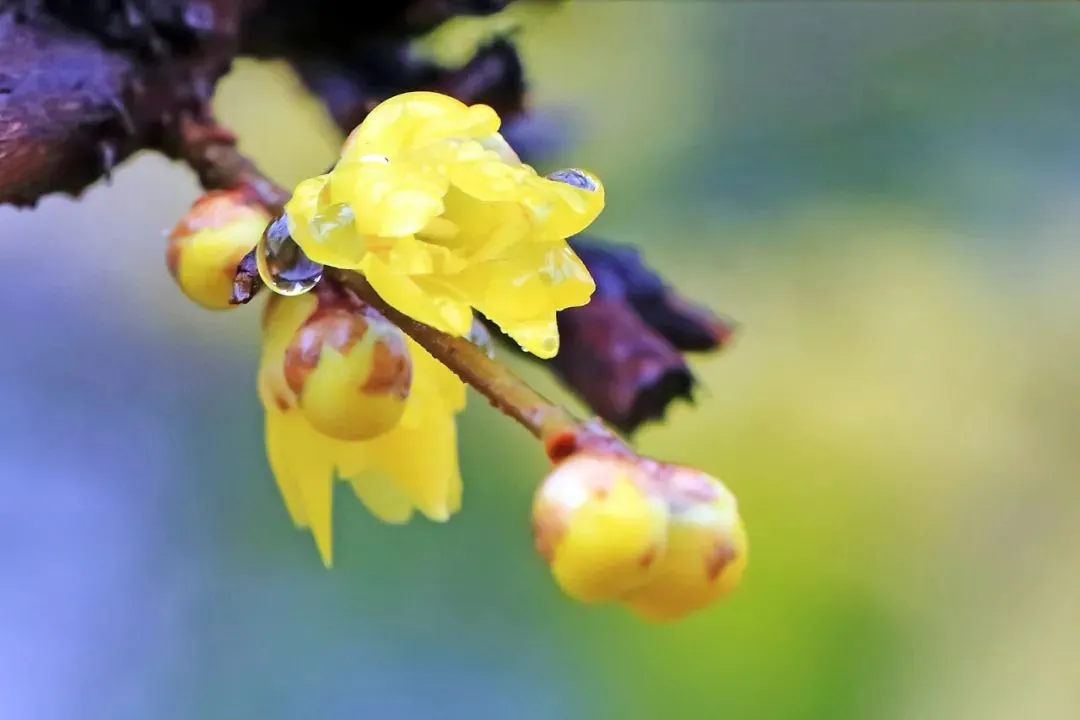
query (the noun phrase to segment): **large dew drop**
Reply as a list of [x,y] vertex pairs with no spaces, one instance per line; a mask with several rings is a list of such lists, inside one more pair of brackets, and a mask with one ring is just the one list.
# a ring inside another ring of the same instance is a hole
[[324,270],[323,266],[310,260],[289,233],[287,217],[283,215],[274,219],[267,227],[256,248],[257,269],[261,279],[273,292],[285,296],[295,296],[303,294],[314,288],[321,278]]

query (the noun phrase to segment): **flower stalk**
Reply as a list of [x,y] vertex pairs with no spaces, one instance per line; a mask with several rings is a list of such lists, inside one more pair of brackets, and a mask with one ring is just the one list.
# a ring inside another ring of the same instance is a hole
[[565,409],[544,397],[503,364],[490,358],[484,350],[466,339],[449,335],[417,321],[402,313],[384,301],[360,273],[334,269],[333,276],[356,293],[359,298],[371,306],[411,337],[434,357],[480,393],[497,409],[516,421],[537,438],[546,443],[566,434],[579,435],[582,423]]

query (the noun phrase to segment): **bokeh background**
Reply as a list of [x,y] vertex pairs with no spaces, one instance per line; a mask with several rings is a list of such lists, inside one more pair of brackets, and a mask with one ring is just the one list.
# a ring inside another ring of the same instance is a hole
[[[529,495],[546,466],[528,435],[474,398],[461,423],[465,510],[448,525],[381,526],[340,488],[336,569],[324,571],[309,536],[292,529],[265,464],[255,383],[257,309],[210,315],[187,305],[165,274],[162,235],[198,194],[190,173],[155,157],[140,157],[80,200],[48,198],[33,213],[0,208],[3,317],[0,368],[0,718],[15,720],[131,720],[367,718],[560,720],[694,718],[872,720],[1080,718],[1080,375],[1080,6],[1075,3],[580,1],[522,35],[537,106],[575,127],[574,142],[549,164],[590,166],[605,179],[610,203],[596,230],[637,245],[685,292],[742,321],[742,335],[730,352],[694,361],[705,387],[696,408],[683,407],[639,437],[644,452],[701,466],[726,480],[738,495],[752,536],[752,562],[742,588],[726,604],[673,626],[647,626],[617,608],[582,607],[561,596],[530,545]],[[266,169],[287,184],[325,168],[338,141],[327,120],[282,67],[242,63],[222,86],[216,106]],[[548,380],[524,367],[544,389],[558,392]]]

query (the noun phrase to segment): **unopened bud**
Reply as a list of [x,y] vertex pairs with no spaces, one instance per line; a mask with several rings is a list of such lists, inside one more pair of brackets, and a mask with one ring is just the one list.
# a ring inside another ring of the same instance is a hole
[[739,584],[747,562],[747,538],[734,495],[720,481],[693,468],[678,466],[665,466],[672,471],[663,482],[670,515],[665,553],[657,561],[647,584],[629,593],[623,602],[633,611],[651,620],[674,620],[706,607],[728,594]]
[[167,237],[166,261],[170,274],[185,295],[199,305],[211,310],[224,310],[236,306],[231,302],[237,267],[244,256],[256,246],[270,218],[265,209],[249,200],[242,191],[220,190],[208,192],[198,199]]
[[367,440],[381,435],[397,426],[404,412],[412,381],[412,362],[404,334],[375,310],[355,298],[338,295],[327,290],[319,293],[318,302],[310,316],[301,324],[285,349],[283,376],[305,417],[315,429],[327,436],[346,441]]
[[734,495],[718,480],[695,469],[658,462],[612,446],[601,450],[580,450],[560,461],[538,490],[533,505],[533,529],[537,549],[549,564],[557,583],[566,594],[582,602],[620,602],[649,620],[675,620],[713,603],[738,586],[746,563],[747,540]]
[[533,509],[533,530],[537,549],[550,565],[555,579],[566,594],[582,602],[607,602],[617,600],[646,582],[652,565],[664,551],[668,514],[663,499],[650,493],[647,480],[634,463],[617,456],[581,454],[571,457],[558,465],[536,492]]

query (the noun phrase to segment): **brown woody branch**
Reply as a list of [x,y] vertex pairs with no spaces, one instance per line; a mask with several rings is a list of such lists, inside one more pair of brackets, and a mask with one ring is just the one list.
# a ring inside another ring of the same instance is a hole
[[[166,2],[144,2],[148,16],[131,4],[131,12],[116,16],[85,3],[54,3],[72,18],[58,17],[39,8],[43,2],[0,0],[0,203],[32,207],[44,194],[61,193],[76,196],[103,176],[107,178],[115,166],[141,149],[169,150],[178,119],[186,115],[205,116],[215,83],[228,69],[236,51],[241,12],[257,0],[217,0],[210,4],[215,24],[197,28],[200,19],[188,12],[175,21],[176,27],[154,26],[150,21],[165,10]],[[112,29],[113,36],[93,31],[93,20]],[[119,32],[130,26],[131,34]]]

